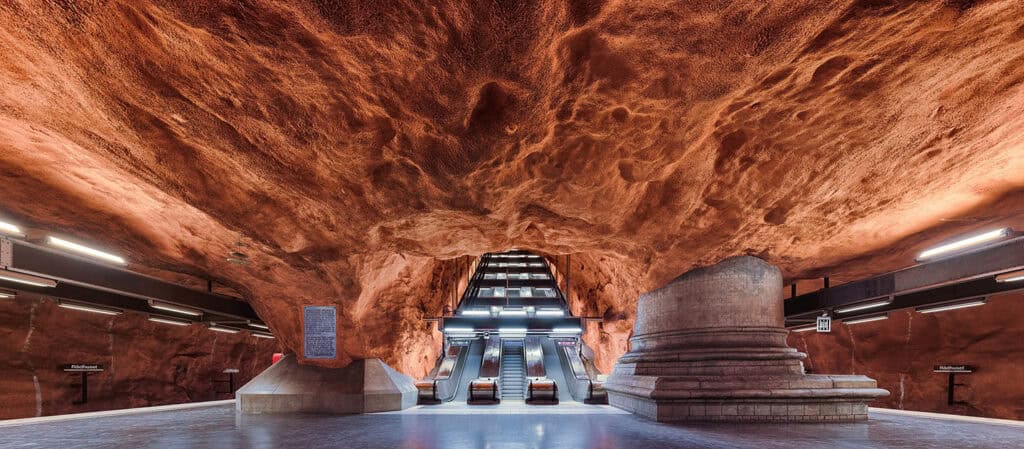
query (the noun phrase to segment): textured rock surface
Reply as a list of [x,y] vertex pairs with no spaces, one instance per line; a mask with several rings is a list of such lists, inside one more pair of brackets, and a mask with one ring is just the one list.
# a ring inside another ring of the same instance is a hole
[[[1009,379],[1024,379],[1024,350],[1020,343],[1024,338],[1024,294],[1018,293],[994,297],[983,307],[928,314],[905,311],[893,313],[889,320],[853,325],[834,325],[832,334],[792,333],[788,339],[792,346],[808,354],[805,364],[809,370],[822,373],[863,374],[876,379],[880,387],[892,391],[890,397],[880,399],[873,404],[882,407],[1024,420],[1024,395],[1019,382]],[[957,383],[966,384],[956,389],[956,399],[967,404],[948,406],[947,401],[947,375],[932,372],[937,364],[962,364],[977,365],[977,373],[957,376]]]
[[[740,253],[755,254],[781,266],[788,277],[810,277],[855,258],[862,270],[875,272],[906,265],[912,250],[955,232],[1020,215],[1024,167],[1024,5],[1015,1],[870,1],[612,2],[608,1],[454,2],[230,1],[146,1],[60,2],[13,0],[0,3],[0,213],[24,225],[62,232],[126,254],[133,263],[217,280],[243,294],[290,348],[301,353],[301,305],[339,304],[340,357],[323,365],[343,366],[353,358],[376,357],[417,378],[426,372],[438,352],[437,335],[420,319],[440,314],[459,265],[451,258],[518,246],[554,254],[579,253],[580,279],[576,308],[612,317],[591,340],[605,369],[624,349],[635,292],[652,290],[688,268]],[[249,266],[224,261],[237,242],[248,244]]]
[[[277,340],[260,339],[243,334],[229,334],[209,331],[199,326],[178,327],[147,322],[145,315],[130,313],[113,317],[61,309],[50,299],[29,300],[21,297],[15,300],[0,300],[0,347],[4,348],[0,368],[0,419],[18,418],[221,399],[227,399],[232,396],[216,393],[227,389],[227,384],[215,384],[213,380],[227,380],[224,369],[236,367],[235,384],[237,388],[270,365],[272,354],[281,350]],[[58,366],[72,363],[99,363],[105,366],[105,372],[89,375],[88,404],[74,405],[80,398],[80,374],[63,372]]]

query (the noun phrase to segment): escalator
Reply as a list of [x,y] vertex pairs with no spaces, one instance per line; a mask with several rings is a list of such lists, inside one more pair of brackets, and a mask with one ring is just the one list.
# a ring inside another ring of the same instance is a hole
[[516,339],[504,340],[501,361],[501,374],[500,378],[501,392],[501,400],[525,400],[524,383],[525,379],[523,341]]

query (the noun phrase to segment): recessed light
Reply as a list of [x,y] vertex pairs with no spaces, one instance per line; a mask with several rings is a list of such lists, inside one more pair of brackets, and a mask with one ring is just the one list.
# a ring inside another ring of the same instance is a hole
[[920,307],[915,310],[921,313],[933,313],[959,309],[981,306],[987,302],[985,298],[971,300],[930,306]]
[[123,313],[119,310],[76,303],[66,302],[58,302],[58,306],[62,308],[107,315],[120,315]]
[[204,313],[199,310],[188,308],[152,300],[148,302],[152,308],[166,311],[194,316],[200,316]]
[[850,319],[843,319],[842,322],[846,324],[856,324],[884,320],[888,318],[888,314],[883,314],[881,315],[877,315],[860,318]]
[[25,274],[6,270],[0,270],[0,280],[4,280],[38,287],[47,287],[51,288],[56,287],[57,283],[56,281],[49,279]]
[[24,236],[24,234],[21,229],[17,226],[13,224],[1,221],[0,222],[0,233],[6,234],[19,237]]
[[234,334],[239,332],[239,330],[237,329],[230,328],[218,326],[213,325],[215,326],[210,326],[209,329],[213,331]]
[[996,281],[1001,283],[1016,282],[1024,281],[1024,270],[1020,270],[1001,274],[996,276]]
[[966,237],[922,251],[917,258],[918,262],[936,258],[995,241],[1011,235],[1012,229],[1007,227],[988,231],[971,236]]
[[882,300],[870,301],[852,305],[838,308],[835,309],[835,312],[840,314],[880,307],[888,305],[892,303],[893,299],[890,297]]
[[73,242],[56,237],[51,236],[48,240],[49,245],[98,259],[122,265],[127,263],[122,257],[92,248]]
[[188,321],[172,319],[159,317],[154,317],[152,316],[148,318],[148,321],[153,322],[178,326],[187,326],[193,323]]

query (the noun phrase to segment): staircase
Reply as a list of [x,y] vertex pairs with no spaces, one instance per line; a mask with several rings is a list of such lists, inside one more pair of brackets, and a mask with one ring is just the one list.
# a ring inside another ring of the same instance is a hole
[[523,344],[523,340],[504,340],[503,345],[500,381],[502,400],[525,400],[525,373]]

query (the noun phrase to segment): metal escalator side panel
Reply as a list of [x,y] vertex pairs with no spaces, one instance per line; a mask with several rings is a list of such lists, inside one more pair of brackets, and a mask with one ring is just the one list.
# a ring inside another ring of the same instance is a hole
[[526,367],[526,377],[531,378],[538,378],[546,376],[543,357],[544,357],[542,345],[542,336],[529,336],[525,338],[524,347],[524,355]]
[[479,377],[484,347],[484,341],[481,339],[474,340],[466,353],[466,359],[461,363],[462,370],[458,377],[457,389],[451,400],[462,402],[468,401],[470,383]]
[[495,378],[499,377],[500,371],[500,361],[502,350],[502,346],[501,339],[493,335],[487,342],[485,346],[480,370],[479,377],[484,378]]

